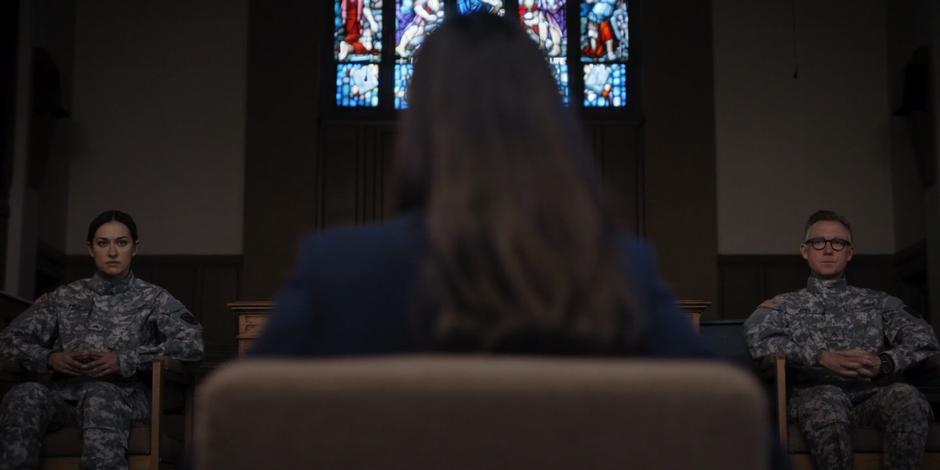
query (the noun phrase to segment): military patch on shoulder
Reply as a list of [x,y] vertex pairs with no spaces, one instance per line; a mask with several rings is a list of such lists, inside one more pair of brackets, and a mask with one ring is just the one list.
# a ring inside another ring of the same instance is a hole
[[883,294],[877,299],[880,300],[884,309],[891,310],[905,309],[906,307],[905,303],[899,298],[892,296]]
[[775,310],[779,310],[782,302],[775,298],[773,299],[766,300],[759,305],[758,308],[768,309]]
[[191,324],[195,325],[199,324],[197,320],[190,312],[186,311],[181,314],[180,318],[184,321]]

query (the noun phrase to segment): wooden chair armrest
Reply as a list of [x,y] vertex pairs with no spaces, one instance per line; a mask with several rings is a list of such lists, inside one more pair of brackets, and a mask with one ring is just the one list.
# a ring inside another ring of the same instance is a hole
[[787,393],[786,362],[786,356],[780,353],[772,355],[775,368],[776,406],[778,429],[778,434],[785,453],[788,449],[788,434]]
[[768,383],[775,383],[777,378],[776,373],[776,355],[769,355],[756,359],[754,362],[756,368],[756,372],[761,379]]
[[157,356],[153,359],[152,368],[152,375],[151,430],[150,434],[151,446],[151,453],[150,468],[159,468],[159,452],[154,453],[154,449],[159,449],[161,430],[161,417],[165,406],[172,408],[173,397],[169,385],[174,384],[175,392],[182,392],[184,420],[184,445],[187,449],[191,445],[193,422],[193,399],[195,379],[195,363],[181,361],[163,356]]
[[162,371],[161,378],[167,382],[178,385],[193,385],[195,382],[195,367],[196,363],[190,362],[186,362],[160,355],[153,358],[153,367],[158,368]]
[[172,358],[164,356],[158,356],[155,360],[161,361],[163,365],[164,370],[178,372],[182,373],[186,371],[186,367],[182,361]]
[[759,375],[765,380],[772,383],[773,391],[776,396],[775,410],[778,427],[778,434],[785,452],[787,450],[788,434],[787,391],[786,356],[781,353],[775,353],[757,359],[756,361]]

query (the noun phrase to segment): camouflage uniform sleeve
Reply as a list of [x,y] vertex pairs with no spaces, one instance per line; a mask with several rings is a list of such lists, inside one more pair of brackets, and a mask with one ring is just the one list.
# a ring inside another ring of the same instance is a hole
[[939,353],[940,349],[936,336],[931,326],[918,316],[913,313],[900,299],[888,295],[882,303],[882,317],[884,328],[886,351],[893,361],[895,366],[895,372],[900,372],[922,360]]
[[755,360],[772,354],[781,353],[785,355],[788,360],[796,365],[809,366],[815,365],[817,358],[815,352],[793,341],[791,332],[783,312],[782,303],[778,297],[761,304],[744,323],[745,340],[751,357]]
[[56,312],[57,304],[54,296],[38,304],[34,304],[13,320],[9,326],[0,333],[0,356],[16,361],[23,367],[31,372],[40,373],[48,371],[48,356],[52,353],[58,325]]
[[193,315],[176,299],[164,292],[158,299],[158,306],[154,312],[151,321],[155,323],[158,334],[156,344],[139,345],[136,349],[119,353],[119,361],[122,375],[126,377],[133,376],[136,372],[147,368],[155,356],[162,355],[184,361],[197,361],[203,358],[203,350],[202,327]]

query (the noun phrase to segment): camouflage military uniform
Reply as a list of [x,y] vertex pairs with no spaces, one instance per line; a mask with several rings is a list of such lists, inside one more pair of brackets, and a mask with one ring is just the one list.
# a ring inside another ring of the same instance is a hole
[[120,375],[102,378],[55,376],[48,384],[31,382],[18,385],[9,391],[0,403],[0,469],[37,468],[41,442],[46,431],[65,425],[79,425],[83,435],[82,467],[88,469],[127,469],[126,450],[130,427],[133,421],[147,419],[150,413],[149,388],[134,376],[138,371],[148,369],[155,355],[164,355],[186,361],[199,360],[203,352],[201,326],[184,306],[163,289],[136,278],[131,273],[125,280],[109,281],[97,274],[91,278],[78,281],[57,289],[44,302],[31,307],[13,321],[0,335],[0,356],[17,361],[27,370],[38,373],[48,373],[47,359],[51,353],[61,351],[95,352],[114,351],[119,355]]
[[919,391],[907,384],[892,382],[891,377],[883,377],[872,382],[840,378],[818,364],[822,352],[856,349],[889,355],[895,366],[895,374],[940,351],[932,328],[910,312],[901,301],[882,292],[848,286],[844,279],[826,281],[811,276],[805,289],[780,295],[758,307],[745,323],[745,336],[750,353],[755,359],[777,353],[784,353],[793,372],[788,377],[794,387],[789,404],[790,418],[795,419],[803,433],[818,468],[833,469],[852,469],[852,453],[849,432],[853,426],[867,425],[881,428],[885,436],[885,469],[920,468],[931,412],[930,406]]

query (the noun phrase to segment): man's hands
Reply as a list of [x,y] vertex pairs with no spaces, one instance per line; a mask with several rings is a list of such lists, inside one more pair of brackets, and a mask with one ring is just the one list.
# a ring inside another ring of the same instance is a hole
[[89,353],[94,356],[92,361],[86,364],[87,371],[86,375],[93,377],[101,377],[118,373],[120,372],[120,366],[117,353],[110,351],[109,352],[95,353]]
[[878,376],[881,371],[881,361],[877,354],[857,349],[842,351],[831,351],[823,352],[819,359],[819,364],[830,370],[838,376],[844,378],[868,381]]
[[86,353],[73,352],[69,351],[51,353],[48,358],[49,367],[53,370],[60,373],[73,376],[85,375],[85,365],[83,361]]
[[83,352],[65,351],[63,352],[55,352],[49,355],[48,362],[50,368],[57,372],[68,375],[77,376],[102,377],[121,372],[117,352]]

